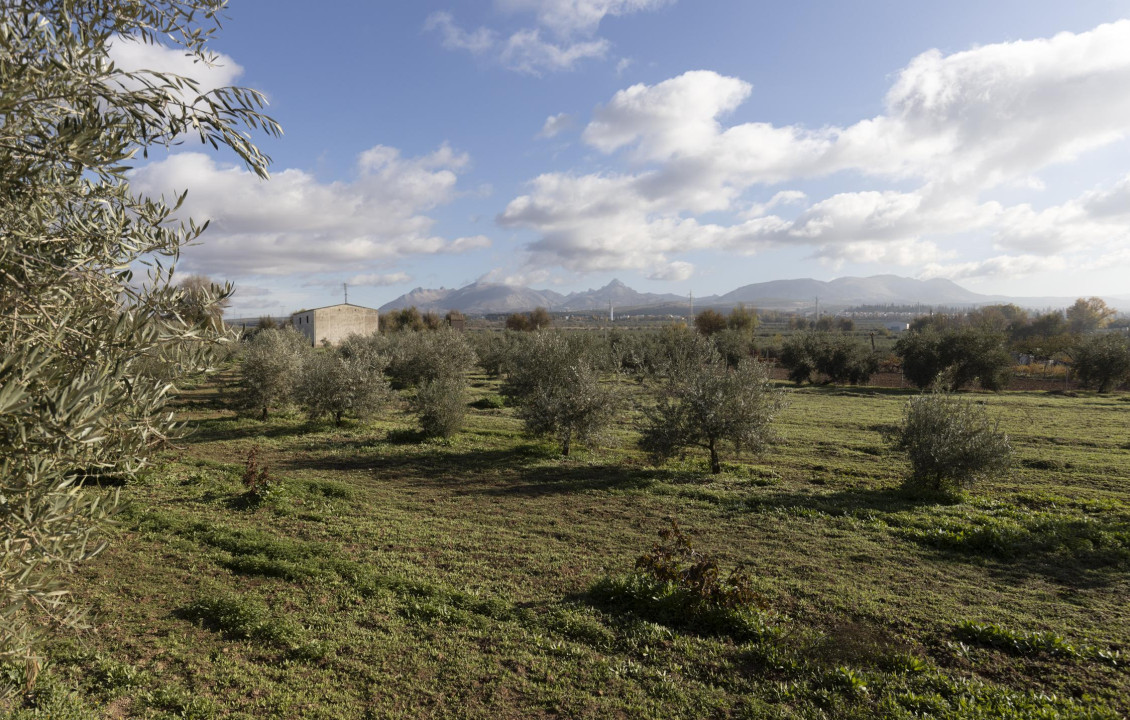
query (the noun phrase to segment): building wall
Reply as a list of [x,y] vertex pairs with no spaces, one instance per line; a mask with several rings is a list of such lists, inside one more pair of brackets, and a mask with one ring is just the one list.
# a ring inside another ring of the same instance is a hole
[[291,316],[292,325],[307,338],[311,345],[317,345],[315,333],[315,311],[305,311],[307,312],[297,313]]
[[312,342],[316,347],[326,341],[332,344],[338,344],[353,334],[368,335],[376,332],[379,328],[378,310],[358,306],[341,304],[311,311],[302,315],[313,315],[312,322],[308,324],[311,330],[308,335],[305,329],[306,323],[297,326]]

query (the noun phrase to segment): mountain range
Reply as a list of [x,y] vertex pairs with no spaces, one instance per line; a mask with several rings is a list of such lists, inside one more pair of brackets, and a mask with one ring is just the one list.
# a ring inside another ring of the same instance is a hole
[[[1014,297],[974,293],[947,279],[920,280],[892,275],[879,275],[868,277],[844,277],[829,281],[810,279],[777,280],[746,285],[724,294],[693,298],[695,307],[729,308],[741,303],[766,309],[795,310],[813,306],[818,297],[821,307],[828,310],[863,305],[916,305],[957,307],[1004,303],[1012,303],[1029,308],[1067,307],[1076,297]],[[479,281],[458,289],[433,289],[417,288],[380,307],[383,312],[414,306],[423,311],[444,312],[452,308],[471,315],[528,311],[539,306],[555,312],[605,311],[611,306],[618,312],[637,311],[645,308],[652,312],[685,311],[690,301],[688,296],[637,292],[617,279],[603,287],[564,295],[553,291]],[[1130,297],[1104,298],[1113,307],[1130,308]]]

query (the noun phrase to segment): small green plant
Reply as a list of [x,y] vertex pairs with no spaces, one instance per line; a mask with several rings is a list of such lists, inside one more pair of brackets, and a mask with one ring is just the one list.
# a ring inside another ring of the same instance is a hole
[[280,486],[279,480],[269,472],[269,467],[265,464],[261,464],[259,458],[259,449],[256,445],[249,452],[242,478],[242,482],[246,490],[246,497],[255,502],[261,502],[272,496]]
[[913,397],[907,404],[902,424],[888,437],[892,447],[907,454],[913,472],[906,484],[908,490],[933,492],[953,492],[969,486],[981,476],[1008,471],[1011,461],[1012,451],[1008,436],[999,429],[998,423],[990,420],[984,406],[941,392]]
[[649,551],[636,560],[636,568],[652,579],[673,587],[686,594],[692,605],[707,609],[738,609],[753,606],[766,607],[763,598],[753,590],[750,577],[739,567],[733,568],[724,579],[717,560],[713,557],[696,550],[676,520],[671,518],[671,527],[659,531],[660,542],[656,542]]
[[298,628],[286,620],[273,617],[265,605],[252,596],[222,593],[200,598],[184,609],[185,616],[201,625],[220,632],[232,639],[240,640],[244,639],[287,647],[297,646],[301,634]]
[[1018,656],[1046,655],[1080,659],[1096,660],[1116,667],[1125,665],[1125,659],[1120,651],[1103,649],[1087,644],[1075,645],[1060,635],[1050,632],[1021,631],[1003,627],[990,623],[977,623],[970,621],[962,621],[956,628],[958,637],[974,644],[995,648]]

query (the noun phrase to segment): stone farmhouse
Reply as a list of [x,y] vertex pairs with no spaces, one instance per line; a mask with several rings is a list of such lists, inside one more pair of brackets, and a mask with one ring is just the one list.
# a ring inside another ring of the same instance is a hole
[[352,334],[368,335],[377,332],[379,328],[379,317],[376,309],[344,303],[295,313],[291,317],[291,322],[296,329],[303,333],[314,347],[324,344],[338,344]]

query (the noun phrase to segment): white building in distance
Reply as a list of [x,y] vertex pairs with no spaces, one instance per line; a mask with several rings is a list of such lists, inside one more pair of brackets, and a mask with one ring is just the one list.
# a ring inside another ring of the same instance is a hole
[[295,313],[291,317],[292,325],[305,335],[314,347],[324,343],[338,344],[352,334],[369,335],[379,331],[379,313],[375,309],[344,303]]

